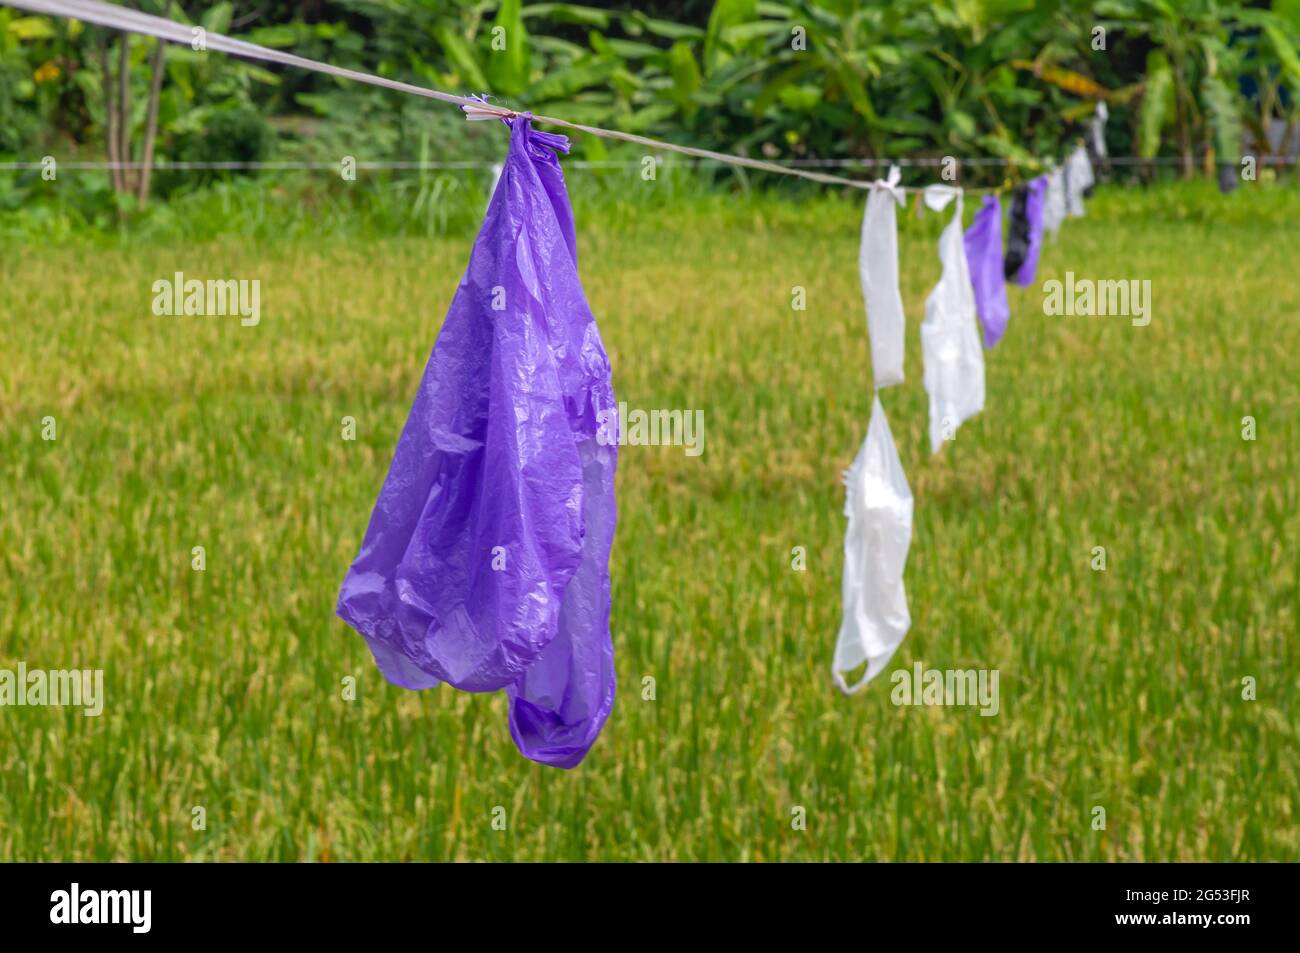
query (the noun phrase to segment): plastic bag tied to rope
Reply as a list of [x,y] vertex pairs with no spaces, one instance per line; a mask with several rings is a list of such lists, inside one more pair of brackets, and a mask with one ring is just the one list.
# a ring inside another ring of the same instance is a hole
[[899,272],[896,207],[906,205],[906,193],[898,187],[900,172],[897,166],[891,166],[886,180],[877,180],[867,199],[862,225],[859,254],[859,270],[867,317],[873,366],[873,379],[876,390],[904,382],[904,353],[905,319],[899,284]]
[[609,362],[578,277],[574,223],[556,150],[567,153],[567,138],[533,130],[528,115],[512,117],[508,155],[462,279],[437,338],[359,551],[342,585],[337,613],[364,637],[383,676],[396,685],[419,690],[445,682],[467,692],[508,692],[510,734],[525,757],[566,769],[580,763],[610,714],[615,692],[608,565],[616,517],[614,487],[618,419]]
[[[846,492],[845,513],[848,519],[844,545],[844,564],[842,582],[843,615],[832,662],[833,682],[846,694],[854,694],[879,674],[902,642],[911,624],[903,577],[911,537],[913,499],[878,395],[874,400],[867,435],[845,477]],[[857,681],[850,685],[845,676],[864,665],[865,669]]]
[[1040,176],[1018,187],[1015,193],[1010,216],[1004,270],[1005,278],[1022,287],[1028,287],[1034,283],[1043,238],[1045,197],[1047,189],[1047,177]]
[[1009,303],[1006,295],[1001,228],[1001,204],[996,195],[987,195],[964,237],[965,250],[975,297],[978,316],[983,328],[983,338],[986,349],[995,346],[1004,335],[1010,316]]
[[1085,213],[1084,199],[1090,192],[1095,183],[1094,172],[1086,150],[1083,146],[1078,146],[1072,151],[1065,164],[1064,175],[1066,206],[1068,217],[1083,217]]
[[1061,167],[1050,172],[1047,177],[1047,186],[1044,201],[1044,232],[1055,239],[1063,222],[1067,216],[1064,171]]
[[940,212],[955,200],[955,210],[940,236],[938,248],[942,269],[940,278],[927,298],[921,331],[924,383],[929,399],[929,431],[933,453],[938,453],[946,440],[954,439],[958,426],[983,409],[985,398],[985,363],[979,335],[975,302],[962,232],[962,191],[955,186],[928,186],[923,194],[925,206]]

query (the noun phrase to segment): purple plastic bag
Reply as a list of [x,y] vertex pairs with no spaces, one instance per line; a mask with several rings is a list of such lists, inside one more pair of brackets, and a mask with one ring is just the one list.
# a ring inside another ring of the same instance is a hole
[[[1008,280],[1024,288],[1032,285],[1039,266],[1039,252],[1043,251],[1043,206],[1047,202],[1048,176],[1040,176],[1025,183],[1017,193],[1011,212],[1010,239],[1005,267],[1009,269]],[[1019,252],[1019,264],[1015,264],[1011,255],[1013,248]]]
[[567,138],[533,130],[527,116],[512,121],[509,152],[462,279],[436,341],[358,555],[342,584],[337,612],[366,639],[381,673],[393,684],[420,690],[444,682],[468,692],[508,691],[511,735],[526,758],[568,769],[583,759],[611,711],[615,692],[608,565],[616,517],[614,482],[617,446],[617,413],[608,358],[578,278],[574,223],[556,150],[568,152]]
[[986,195],[982,206],[963,237],[979,319],[983,328],[984,346],[990,348],[997,344],[1005,332],[1009,319],[1009,305],[1006,295],[1001,230],[1001,205],[996,195]]

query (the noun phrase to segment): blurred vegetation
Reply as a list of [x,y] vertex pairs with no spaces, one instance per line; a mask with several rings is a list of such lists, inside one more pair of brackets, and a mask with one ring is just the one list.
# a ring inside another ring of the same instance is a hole
[[[276,49],[462,94],[482,93],[513,107],[686,143],[776,158],[942,156],[1005,159],[1007,167],[971,167],[967,179],[1028,176],[1080,134],[1100,103],[1108,104],[1110,151],[1151,161],[1117,170],[1147,181],[1165,168],[1187,177],[1238,162],[1244,150],[1286,152],[1300,142],[1300,0],[1230,4],[1213,0],[982,0],[790,0],[679,0],[613,8],[513,0],[249,0],[208,4],[139,0],[128,5]],[[34,164],[47,154],[66,161],[339,163],[344,155],[365,163],[496,160],[502,137],[464,123],[456,110],[414,97],[174,45],[160,53],[154,40],[0,8],[0,161]],[[59,190],[44,189],[38,167],[0,175],[0,210],[58,217],[68,227],[111,224],[155,201],[257,175],[248,169],[159,171],[151,181],[138,171],[61,174]],[[431,202],[463,187],[466,173],[442,174],[368,172],[349,195],[364,204],[372,189],[398,189],[413,228],[443,227],[455,214],[430,214]],[[629,154],[592,137],[578,138],[575,157],[599,162]],[[317,173],[316,189],[337,190],[339,176]]]

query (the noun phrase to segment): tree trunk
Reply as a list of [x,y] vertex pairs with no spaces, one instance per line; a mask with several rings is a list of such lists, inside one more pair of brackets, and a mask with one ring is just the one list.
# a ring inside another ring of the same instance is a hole
[[1175,122],[1182,177],[1190,180],[1194,174],[1194,161],[1189,103],[1190,95],[1185,83],[1184,57],[1180,48],[1173,46],[1169,51],[1174,87],[1175,113]]
[[110,61],[110,40],[106,35],[104,43],[100,50],[101,68],[101,77],[105,106],[105,117],[106,128],[105,135],[107,156],[110,167],[111,181],[115,193],[122,191],[122,171],[119,165],[120,161],[119,152],[117,103]]
[[1181,163],[1182,178],[1191,179],[1194,175],[1194,156],[1186,104],[1185,90],[1180,77],[1175,73],[1176,89],[1175,97],[1176,109],[1176,125]]
[[1256,142],[1255,148],[1258,158],[1267,158],[1271,152],[1271,138],[1269,134],[1270,123],[1278,97],[1278,87],[1271,81],[1266,71],[1261,71],[1259,76],[1258,87],[1261,91],[1260,100],[1260,119],[1257,128],[1252,132]]
[[129,36],[123,33],[120,43],[119,68],[119,89],[120,121],[118,130],[119,136],[119,152],[120,160],[123,164],[122,179],[122,191],[131,192],[130,171],[127,165],[131,160],[131,147],[130,143],[131,121],[129,80]]
[[137,196],[142,207],[148,202],[155,141],[156,137],[161,87],[165,68],[165,54],[166,44],[161,40],[157,40],[151,59],[152,74],[142,152],[138,191]]

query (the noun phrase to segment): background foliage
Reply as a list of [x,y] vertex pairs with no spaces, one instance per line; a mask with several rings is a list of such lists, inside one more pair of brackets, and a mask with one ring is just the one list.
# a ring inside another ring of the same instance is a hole
[[[1238,159],[1246,143],[1258,155],[1300,146],[1300,0],[1239,4],[1214,0],[981,0],[789,0],[691,0],[600,8],[579,4],[483,0],[321,0],[305,3],[244,1],[209,4],[139,0],[140,8],[276,48],[458,93],[485,93],[510,106],[703,146],[779,158],[941,156],[1006,158],[1013,179],[1037,170],[1042,159],[1056,157],[1103,100],[1110,106],[1110,151],[1152,160],[1152,167],[1119,170],[1149,178],[1166,161],[1186,176]],[[337,163],[344,154],[369,162],[496,159],[500,138],[466,126],[454,108],[293,70],[271,70],[227,56],[169,47],[159,94],[157,158],[165,162],[268,161]],[[123,38],[100,29],[0,9],[0,160],[34,162],[42,155],[85,160],[105,159],[105,92],[99,56],[118,53]],[[429,207],[464,189],[466,176],[372,174],[368,185],[400,190],[409,228],[446,227]],[[79,175],[76,190],[62,189],[57,215],[106,224],[138,204],[109,187],[106,176]],[[146,124],[153,39],[131,38],[128,42],[131,137],[137,144]],[[154,194],[167,198],[248,172],[162,172],[153,183]],[[13,210],[43,204],[35,171],[3,177],[0,206]],[[623,153],[591,137],[575,142],[578,158],[600,161]],[[304,196],[338,186],[321,176],[296,188]],[[968,178],[1004,176],[999,169],[970,168]]]

